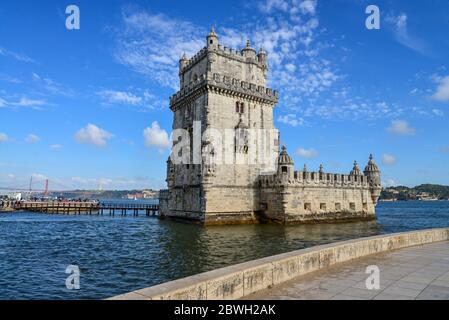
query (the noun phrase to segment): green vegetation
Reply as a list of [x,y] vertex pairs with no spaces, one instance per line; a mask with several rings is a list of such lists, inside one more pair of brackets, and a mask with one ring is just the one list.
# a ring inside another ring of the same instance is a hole
[[449,186],[436,185],[430,184],[425,184],[411,188],[403,186],[391,187],[383,189],[381,193],[380,200],[396,200],[400,201],[411,200],[449,200]]

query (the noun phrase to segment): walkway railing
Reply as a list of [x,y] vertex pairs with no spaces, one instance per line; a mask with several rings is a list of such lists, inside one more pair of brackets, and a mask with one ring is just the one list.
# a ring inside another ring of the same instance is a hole
[[159,210],[159,204],[144,204],[140,203],[136,204],[124,203],[105,203],[89,201],[88,202],[68,201],[67,202],[61,201],[10,201],[8,202],[4,202],[2,207],[0,207],[0,211],[21,210],[57,214],[99,214],[101,215],[105,214],[114,215],[118,214],[126,216],[130,210],[133,216],[138,216],[140,212],[144,211],[146,216],[154,216],[158,214]]

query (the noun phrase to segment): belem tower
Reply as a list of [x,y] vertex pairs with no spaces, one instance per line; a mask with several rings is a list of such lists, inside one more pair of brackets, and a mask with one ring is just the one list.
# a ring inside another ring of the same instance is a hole
[[[309,171],[306,166],[300,171],[295,171],[294,163],[285,146],[280,147],[280,136],[273,124],[273,109],[278,101],[278,92],[266,87],[268,67],[267,54],[262,48],[257,52],[248,41],[245,48],[239,51],[222,46],[214,29],[206,37],[207,45],[190,59],[184,54],[179,63],[180,90],[170,98],[170,108],[174,114],[173,132],[180,128],[188,134],[174,138],[172,152],[167,162],[167,190],[160,191],[160,216],[189,220],[205,224],[229,224],[265,222],[287,223],[309,223],[375,219],[375,208],[381,191],[380,172],[371,155],[363,173],[356,162],[350,174],[326,173],[321,165],[318,172]],[[230,130],[234,133],[228,143],[223,143],[217,136],[223,135]],[[195,149],[199,151],[198,162],[189,162],[195,155]],[[195,142],[195,133],[201,134],[200,142]],[[183,160],[174,161],[174,155]],[[266,140],[267,135],[275,138]],[[205,134],[212,131],[216,134]]]

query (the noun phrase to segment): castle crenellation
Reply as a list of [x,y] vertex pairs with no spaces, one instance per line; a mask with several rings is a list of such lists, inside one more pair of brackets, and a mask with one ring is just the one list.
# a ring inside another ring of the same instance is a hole
[[[257,52],[248,40],[245,47],[239,51],[225,47],[219,43],[217,35],[213,29],[206,37],[206,46],[188,60],[184,53],[179,62],[179,91],[170,98],[170,108],[174,115],[173,128],[177,133],[167,165],[167,189],[160,192],[160,216],[195,221],[206,224],[251,223],[266,221],[281,223],[304,223],[374,219],[376,205],[381,191],[379,170],[371,155],[363,173],[356,162],[349,174],[325,172],[321,164],[319,171],[295,170],[293,160],[289,155],[285,146],[280,147],[280,134],[274,125],[273,110],[279,99],[278,91],[267,87],[268,57],[263,47]],[[189,162],[194,157],[197,161]]]
[[[214,73],[211,79],[206,78],[204,74],[198,77],[198,79],[181,88],[178,92],[170,97],[170,105],[174,105],[181,100],[193,93],[199,88],[201,88],[204,84],[212,86],[217,90],[223,90],[230,89],[229,93],[236,94],[243,94],[241,95],[249,94],[245,98],[253,100],[258,98],[277,102],[279,96],[278,91],[263,86],[233,78],[232,79],[225,75],[222,75],[218,73]],[[222,92],[226,94],[226,91]]]

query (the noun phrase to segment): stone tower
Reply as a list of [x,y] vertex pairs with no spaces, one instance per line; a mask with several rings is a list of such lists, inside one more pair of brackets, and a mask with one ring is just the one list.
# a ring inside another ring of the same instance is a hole
[[[259,208],[258,178],[261,174],[275,172],[274,162],[279,153],[279,144],[278,135],[273,123],[273,109],[278,99],[278,93],[266,87],[268,66],[267,53],[262,49],[257,52],[248,40],[243,50],[234,50],[220,44],[218,36],[212,28],[206,39],[206,46],[189,59],[184,54],[179,62],[179,76],[180,90],[170,98],[170,108],[174,115],[173,130],[180,129],[187,134],[179,137],[174,134],[173,152],[184,160],[180,163],[174,163],[170,158],[167,162],[167,179],[168,191],[162,192],[160,200],[164,202],[162,215],[195,220],[204,223],[237,223],[254,222]],[[260,144],[261,138],[254,133],[263,132],[270,135],[267,140],[274,136],[271,143]]]
[[381,178],[379,170],[371,155],[363,174],[356,161],[350,174],[332,173],[325,171],[321,164],[318,171],[309,171],[305,165],[303,171],[295,171],[294,162],[284,145],[279,151],[279,134],[273,125],[273,108],[278,100],[278,93],[266,87],[268,67],[267,53],[261,48],[258,53],[248,40],[244,49],[235,50],[222,46],[215,31],[207,34],[205,47],[190,59],[184,54],[179,61],[179,76],[180,90],[170,98],[170,108],[174,114],[173,127],[173,145],[171,155],[167,161],[167,190],[160,190],[160,216],[187,219],[206,224],[270,222],[287,224],[292,223],[313,223],[337,221],[355,221],[375,219],[375,209],[381,190]]

